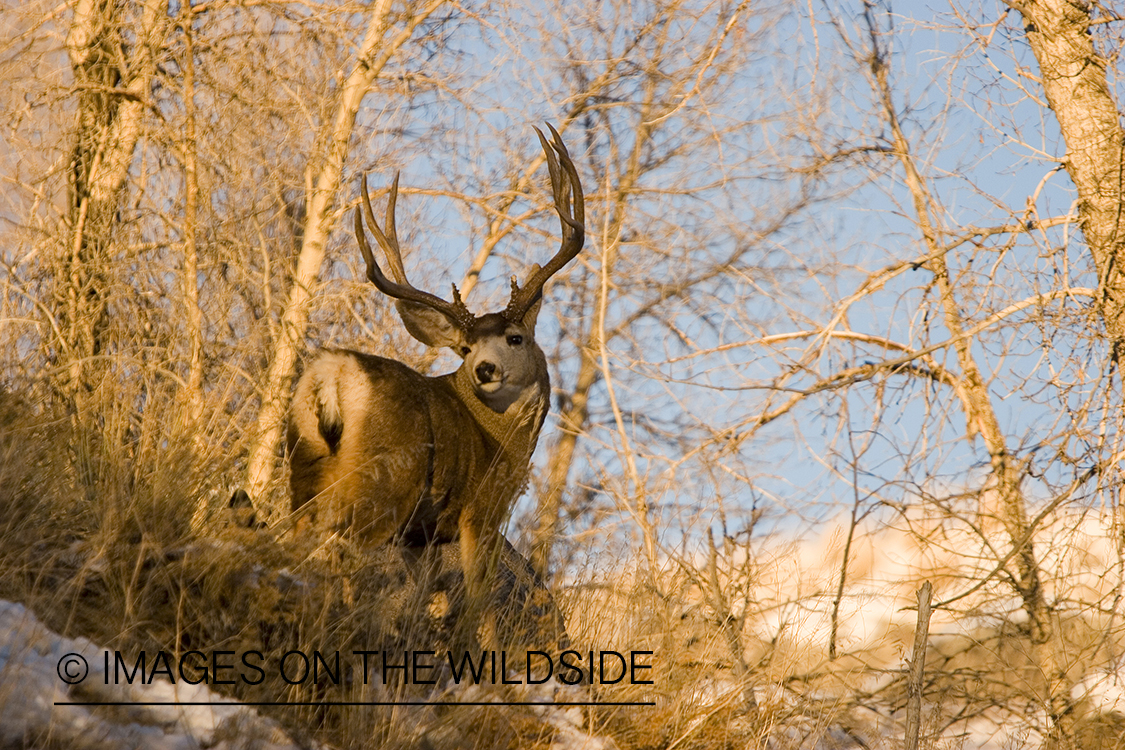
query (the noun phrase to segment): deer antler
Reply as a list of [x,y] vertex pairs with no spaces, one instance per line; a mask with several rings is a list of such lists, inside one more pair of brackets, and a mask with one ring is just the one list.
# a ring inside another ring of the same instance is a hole
[[[560,218],[561,230],[560,249],[548,263],[534,272],[522,289],[513,279],[510,301],[503,314],[510,321],[520,321],[528,310],[541,296],[544,284],[580,252],[584,244],[584,197],[577,171],[558,132],[548,123],[552,138],[550,143],[538,128],[534,128],[543,148],[548,166],[556,210]],[[570,204],[573,193],[573,210]]]
[[[476,318],[464,305],[457,287],[453,285],[453,302],[449,302],[429,293],[415,288],[406,277],[395,227],[395,210],[400,174],[396,172],[389,194],[384,224],[387,232],[380,228],[374,216],[366,184],[366,176],[362,177],[360,182],[363,210],[357,207],[355,214],[355,235],[367,267],[367,277],[381,292],[393,298],[424,305],[442,313],[464,330],[470,330]],[[385,255],[394,281],[387,279],[377,263],[365,235],[362,217],[365,213],[368,225]]]

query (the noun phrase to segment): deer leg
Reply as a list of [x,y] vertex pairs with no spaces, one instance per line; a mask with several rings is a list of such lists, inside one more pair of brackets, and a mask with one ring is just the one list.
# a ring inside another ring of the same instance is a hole
[[[502,519],[496,514],[503,510],[485,506],[474,513],[468,508],[463,509],[459,520],[462,562],[465,578],[466,605],[464,623],[472,633],[480,632],[480,644],[486,648],[498,651],[511,644],[504,643],[501,625],[503,618],[499,607],[507,606],[506,602],[497,601],[496,586],[500,569],[500,558],[504,540],[499,528]],[[509,665],[520,655],[508,654]]]
[[459,522],[460,536],[460,547],[465,586],[464,606],[459,627],[461,641],[471,643],[479,638],[479,643],[487,649],[500,650],[497,629],[497,620],[492,599],[492,583],[495,577],[497,560],[495,539],[499,536],[498,532],[487,523],[487,519],[463,511]]

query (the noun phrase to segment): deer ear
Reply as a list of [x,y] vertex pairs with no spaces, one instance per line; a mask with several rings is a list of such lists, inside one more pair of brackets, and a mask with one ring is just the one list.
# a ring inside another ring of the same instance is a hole
[[[528,309],[521,321],[515,321],[529,330],[534,331],[536,325],[537,317],[542,306],[543,298],[541,291],[537,299]],[[524,285],[530,284],[535,275],[541,270],[541,266],[535,263],[528,270]],[[514,285],[516,280],[514,276],[512,280]]]
[[463,330],[444,314],[428,306],[408,301],[396,300],[395,306],[404,325],[410,334],[419,341],[431,347],[448,347],[459,350],[465,338]]
[[538,300],[531,305],[520,322],[526,329],[533,332],[536,325],[538,315],[542,306],[543,300],[541,295]]

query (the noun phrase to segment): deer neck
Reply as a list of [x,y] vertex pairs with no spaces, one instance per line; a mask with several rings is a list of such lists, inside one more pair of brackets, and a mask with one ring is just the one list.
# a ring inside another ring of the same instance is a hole
[[477,397],[471,379],[471,375],[464,367],[447,376],[454,390],[483,430],[507,452],[514,457],[522,456],[525,462],[533,451],[549,405],[549,380],[545,373],[503,412],[494,411]]

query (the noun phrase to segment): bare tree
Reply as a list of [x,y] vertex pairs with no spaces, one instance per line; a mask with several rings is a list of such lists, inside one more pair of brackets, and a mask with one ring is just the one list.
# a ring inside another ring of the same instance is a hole
[[[810,173],[804,184],[797,178],[788,197],[753,208],[754,170],[785,169],[765,156],[754,162],[754,129],[793,114],[775,112],[759,121],[734,118],[723,104],[729,82],[744,77],[757,42],[769,36],[785,9],[770,13],[742,4],[655,3],[623,27],[601,20],[601,14],[616,16],[621,9],[611,4],[590,12],[589,26],[606,31],[592,36],[571,35],[563,25],[554,43],[567,51],[565,99],[590,102],[579,123],[591,145],[592,193],[598,201],[591,231],[597,259],[576,283],[565,333],[579,364],[560,395],[559,436],[550,447],[539,504],[534,563],[542,574],[547,571],[563,510],[577,511],[580,485],[596,486],[604,480],[589,475],[573,477],[581,437],[597,422],[601,431],[592,444],[612,447],[627,486],[607,494],[630,498],[618,509],[636,522],[649,567],[657,568],[657,519],[647,478],[649,461],[663,450],[637,460],[664,439],[655,423],[639,419],[638,406],[620,402],[613,381],[635,375],[619,366],[617,346],[633,352],[655,345],[634,340],[636,326],[655,325],[657,340],[686,339],[678,318],[684,310],[703,311],[718,289],[762,268],[762,286],[773,285],[765,246],[816,198],[817,173]],[[787,133],[782,125],[777,133],[778,159],[784,162]],[[691,164],[712,163],[716,172],[705,175],[692,172]],[[627,358],[641,363],[649,358],[630,354]]]
[[67,372],[65,393],[83,421],[88,420],[87,396],[97,385],[98,357],[105,353],[104,331],[109,319],[109,269],[127,178],[141,134],[151,85],[168,30],[168,21],[158,1],[124,5],[111,1],[85,0],[77,5],[65,40],[77,95],[76,131],[69,173],[66,244],[56,273],[59,282],[54,303],[60,337],[55,343],[58,360],[56,365]]
[[[956,726],[970,716],[1002,722],[1025,708],[1031,711],[1028,728],[1058,747],[1082,746],[1100,719],[1081,699],[1082,665],[1096,658],[1079,632],[1103,626],[1102,615],[1120,599],[1120,581],[1092,593],[1079,584],[1065,563],[1088,503],[1117,503],[1111,485],[1120,453],[1119,395],[1113,386],[1117,352],[1114,254],[1116,227],[1115,187],[1121,138],[1103,61],[1090,66],[1099,22],[1077,7],[1030,3],[1025,15],[1047,14],[1022,27],[1005,15],[955,6],[947,21],[905,21],[875,3],[864,3],[857,27],[829,8],[811,20],[830,30],[844,59],[868,84],[848,117],[847,148],[821,148],[825,160],[863,165],[883,194],[893,225],[917,250],[889,243],[886,264],[867,267],[832,300],[833,311],[808,328],[773,331],[746,341],[772,352],[778,374],[746,384],[768,394],[728,430],[728,441],[758,440],[813,403],[839,425],[827,438],[797,426],[831,479],[874,503],[871,510],[852,516],[831,611],[830,656],[835,656],[838,603],[846,598],[857,517],[871,525],[870,535],[886,534],[890,508],[922,544],[976,567],[966,581],[942,589],[936,607],[966,618],[986,611],[994,624],[967,637],[965,652],[944,660],[930,689],[947,701],[944,721]],[[1017,198],[998,195],[987,172],[995,161],[945,137],[966,111],[980,122],[981,141],[1002,132],[1039,172]],[[910,38],[898,25],[927,27],[959,40],[934,79],[917,84],[900,70]],[[1041,143],[1051,139],[1017,109],[1032,103],[1057,112],[1068,157],[1057,156]],[[975,650],[1011,650],[1007,660],[972,666],[985,685],[975,691],[956,686],[958,660]],[[1056,37],[1029,41],[1044,71],[1042,80],[1026,71],[1017,41],[1023,33]],[[1087,305],[1097,311],[1111,344],[1108,353],[1091,334]],[[1057,411],[1038,422],[1021,418],[1021,404],[1052,404]],[[1072,175],[1077,201],[1051,182],[1062,163]],[[940,529],[945,522],[976,540],[959,547]],[[1100,642],[1120,642],[1120,626],[1111,621]],[[999,62],[993,48],[1002,36],[1012,59]],[[861,429],[873,441],[857,452],[851,437]],[[1084,38],[1066,43],[1064,17]],[[1072,62],[1068,69],[1048,52],[1052,44]],[[1021,675],[1014,683],[996,673],[1006,668]],[[835,48],[830,42],[816,48],[829,60]],[[877,313],[897,306],[903,316]],[[1080,225],[1085,248],[1074,242]],[[1060,91],[1061,78],[1076,88]],[[1054,89],[1044,99],[1036,88]],[[1018,613],[1005,600],[1015,596]]]
[[[195,74],[194,11],[189,3],[182,6],[178,26],[183,36],[182,77],[182,98],[184,110],[183,137],[179,146],[184,178],[183,255],[182,281],[187,333],[190,343],[187,381],[185,387],[190,428],[197,436],[202,436],[201,421],[204,404],[203,386],[204,364],[204,331],[203,314],[199,299],[198,277],[199,273],[199,205],[200,194],[198,170],[196,93]],[[197,445],[197,453],[203,449]]]

